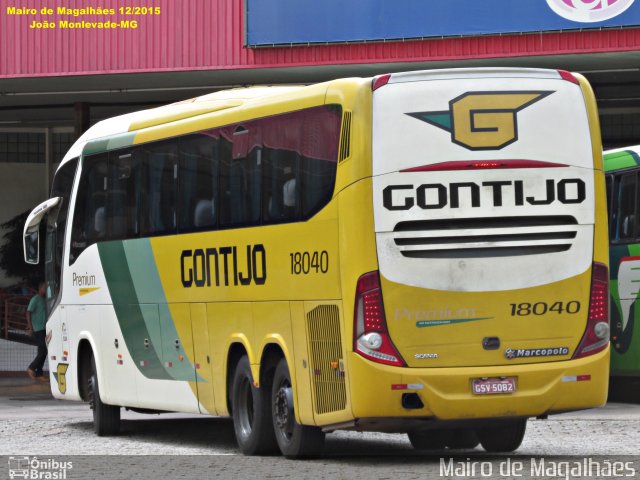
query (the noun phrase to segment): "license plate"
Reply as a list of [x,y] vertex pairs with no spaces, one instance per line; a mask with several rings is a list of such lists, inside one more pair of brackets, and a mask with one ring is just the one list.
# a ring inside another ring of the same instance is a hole
[[490,394],[508,394],[516,392],[516,382],[515,377],[505,377],[503,378],[495,378],[473,379],[472,382],[472,393],[477,395]]

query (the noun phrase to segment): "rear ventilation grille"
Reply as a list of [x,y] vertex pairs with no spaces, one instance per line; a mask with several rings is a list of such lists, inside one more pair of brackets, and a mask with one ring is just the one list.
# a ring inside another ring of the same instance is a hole
[[320,414],[344,410],[346,406],[346,393],[338,307],[334,305],[321,305],[310,311],[307,315],[308,331],[311,359],[311,370],[315,404],[315,413]]
[[396,245],[403,256],[413,258],[473,258],[514,256],[553,253],[569,250],[577,234],[578,221],[572,216],[533,216],[529,217],[499,217],[399,222],[394,229],[393,236]]
[[342,132],[340,144],[340,149],[339,162],[341,162],[350,156],[351,127],[351,123],[352,111],[346,111],[343,113]]

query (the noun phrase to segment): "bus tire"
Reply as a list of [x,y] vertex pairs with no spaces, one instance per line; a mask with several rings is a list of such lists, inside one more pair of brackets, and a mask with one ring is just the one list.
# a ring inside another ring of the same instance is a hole
[[495,426],[482,428],[478,430],[478,437],[483,448],[488,452],[497,453],[514,451],[521,445],[526,429],[526,425],[527,419],[519,419],[508,423]]
[[428,430],[411,431],[407,433],[409,440],[414,448],[420,450],[438,450],[443,449],[450,444],[453,436],[451,430],[441,429],[432,429]]
[[88,381],[88,398],[90,407],[93,413],[93,423],[95,433],[99,436],[106,436],[115,435],[120,432],[120,407],[116,406],[108,405],[102,402],[100,393],[95,360],[92,354],[91,359],[91,372]]
[[260,455],[277,453],[277,449],[271,416],[270,395],[270,388],[255,388],[249,362],[247,356],[241,357],[235,370],[232,385],[232,412],[235,435],[239,447],[244,455]]
[[306,426],[298,424],[295,418],[292,384],[290,374],[286,360],[284,358],[279,361],[274,374],[272,392],[272,411],[273,423],[276,439],[281,452],[286,458],[294,459],[317,456],[321,454],[323,450],[325,435],[320,428],[312,426]]

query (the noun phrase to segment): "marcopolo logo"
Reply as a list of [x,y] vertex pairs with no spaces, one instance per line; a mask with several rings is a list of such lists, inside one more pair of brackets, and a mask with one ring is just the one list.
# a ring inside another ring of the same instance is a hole
[[553,11],[564,18],[575,22],[588,23],[599,22],[613,18],[621,14],[625,11],[633,4],[635,0],[547,0],[548,4]]
[[569,347],[546,347],[548,348],[530,349],[517,349],[507,348],[504,353],[505,357],[509,359],[535,357],[560,356],[564,356],[569,354]]
[[470,150],[499,150],[517,141],[518,137],[517,113],[554,92],[548,91],[529,91],[489,92],[478,91],[465,93],[449,102],[449,111],[415,112],[406,114],[451,133],[451,141]]

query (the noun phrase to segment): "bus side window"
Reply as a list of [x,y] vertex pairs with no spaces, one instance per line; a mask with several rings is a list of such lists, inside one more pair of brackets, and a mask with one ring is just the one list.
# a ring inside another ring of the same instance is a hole
[[302,135],[303,135],[300,169],[300,175],[302,182],[302,218],[307,219],[320,210],[332,198],[335,182],[342,115],[339,108],[327,106],[312,111],[304,112]]
[[321,209],[331,199],[334,188],[337,163],[324,160],[303,157],[301,163],[301,175],[303,184],[302,193],[303,191],[302,205],[304,218],[308,218]]
[[163,142],[137,152],[142,158],[142,195],[140,225],[141,235],[146,236],[172,234],[176,232],[177,221],[176,214],[177,179],[178,175],[177,146],[175,142]]
[[107,196],[106,223],[108,231],[107,239],[121,239],[136,238],[139,233],[138,211],[140,204],[140,176],[139,159],[128,152],[117,151],[110,154],[109,163],[109,175],[107,185]]
[[298,155],[295,151],[265,148],[263,155],[264,189],[263,202],[263,224],[291,222],[299,219],[300,191],[298,179]]
[[629,240],[636,237],[637,203],[637,173],[622,175],[619,187],[618,198],[617,239],[621,241]]
[[179,152],[178,223],[179,232],[188,232],[215,228],[217,224],[218,204],[218,164],[216,131],[210,131],[200,135],[188,137],[180,140],[179,145]]
[[[261,192],[262,149],[260,145],[255,143],[252,135],[256,132],[252,126],[250,129],[244,130],[238,134],[234,133],[232,140],[246,145],[246,154],[239,148],[226,141],[230,145],[220,151],[225,153],[220,156],[220,225],[225,227],[238,226],[251,226],[260,224]],[[245,155],[240,157],[238,152]],[[220,142],[226,142],[221,138]]]
[[81,177],[75,204],[71,238],[70,263],[73,264],[83,250],[95,242],[105,239],[106,235],[106,197],[108,158],[108,154],[104,153],[83,158]]

